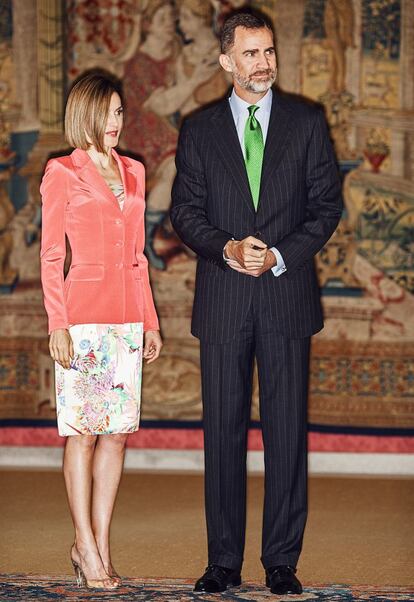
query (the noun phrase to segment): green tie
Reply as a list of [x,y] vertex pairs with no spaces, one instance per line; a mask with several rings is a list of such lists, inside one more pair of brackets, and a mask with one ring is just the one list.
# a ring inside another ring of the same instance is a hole
[[255,210],[257,210],[259,199],[261,175],[264,151],[264,145],[262,131],[259,121],[256,119],[255,114],[259,107],[255,105],[248,106],[249,116],[247,120],[244,133],[245,155],[245,163]]

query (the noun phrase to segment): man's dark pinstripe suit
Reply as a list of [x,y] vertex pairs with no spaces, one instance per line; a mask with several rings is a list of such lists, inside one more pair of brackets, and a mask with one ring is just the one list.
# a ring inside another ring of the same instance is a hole
[[[242,565],[245,530],[246,444],[249,419],[253,359],[258,360],[260,407],[265,453],[265,496],[263,530],[262,561],[265,568],[281,565],[296,565],[300,553],[307,509],[306,410],[309,351],[309,337],[324,327],[313,258],[331,236],[341,215],[342,205],[340,182],[324,116],[320,110],[274,91],[263,162],[259,208],[254,209],[242,152],[228,100],[202,111],[185,122],[181,130],[176,159],[177,173],[172,194],[171,221],[182,240],[198,254],[198,261],[191,333],[200,339],[205,444],[206,498],[209,562],[237,570]],[[270,247],[277,247],[288,270],[278,278],[269,270],[257,278],[236,272],[223,262],[223,248],[229,239],[241,240],[250,235],[258,237]]]

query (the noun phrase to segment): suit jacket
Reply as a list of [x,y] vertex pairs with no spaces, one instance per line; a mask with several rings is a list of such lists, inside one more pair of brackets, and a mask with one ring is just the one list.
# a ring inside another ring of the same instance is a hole
[[[195,294],[192,323],[192,334],[207,342],[225,342],[231,340],[243,325],[254,295],[260,300],[263,317],[275,331],[292,338],[300,338],[312,335],[324,326],[313,257],[330,238],[341,216],[342,206],[340,179],[323,112],[300,101],[289,99],[274,90],[271,113],[264,154],[259,205],[255,213],[242,153],[230,107],[227,99],[195,115],[185,122],[180,133],[176,160],[177,174],[173,187],[171,218],[174,227],[184,242],[198,254]],[[227,266],[223,260],[223,249],[229,238],[242,239],[254,234],[270,247],[274,246],[280,251],[288,270],[278,278],[269,270],[258,278],[238,273]]]
[[[148,276],[148,262],[143,253],[144,246],[145,174],[141,163],[113,152],[119,167],[124,187],[125,202],[122,212],[116,198],[85,151],[76,148],[70,156],[59,157],[48,162],[41,186],[42,204],[41,276],[46,310],[49,318],[49,331],[74,324],[144,322],[144,330],[155,330],[159,328]],[[69,239],[73,259],[65,281],[63,270],[66,252],[65,235]]]

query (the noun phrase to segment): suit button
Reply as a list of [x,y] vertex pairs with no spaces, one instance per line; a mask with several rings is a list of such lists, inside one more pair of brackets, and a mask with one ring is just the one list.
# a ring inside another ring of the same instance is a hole
[[122,220],[120,219],[116,219],[115,222],[116,225],[120,225],[122,224]]
[[123,246],[123,242],[121,241],[119,241],[115,243],[116,248],[117,247],[121,247]]
[[123,263],[122,262],[118,264],[119,269],[122,269],[123,267]]

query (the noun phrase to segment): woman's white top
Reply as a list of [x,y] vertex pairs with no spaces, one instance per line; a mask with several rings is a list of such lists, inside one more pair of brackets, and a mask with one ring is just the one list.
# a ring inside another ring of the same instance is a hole
[[120,209],[123,210],[124,202],[125,198],[124,197],[124,191],[123,184],[109,184],[110,187],[113,193],[117,199],[119,203]]

